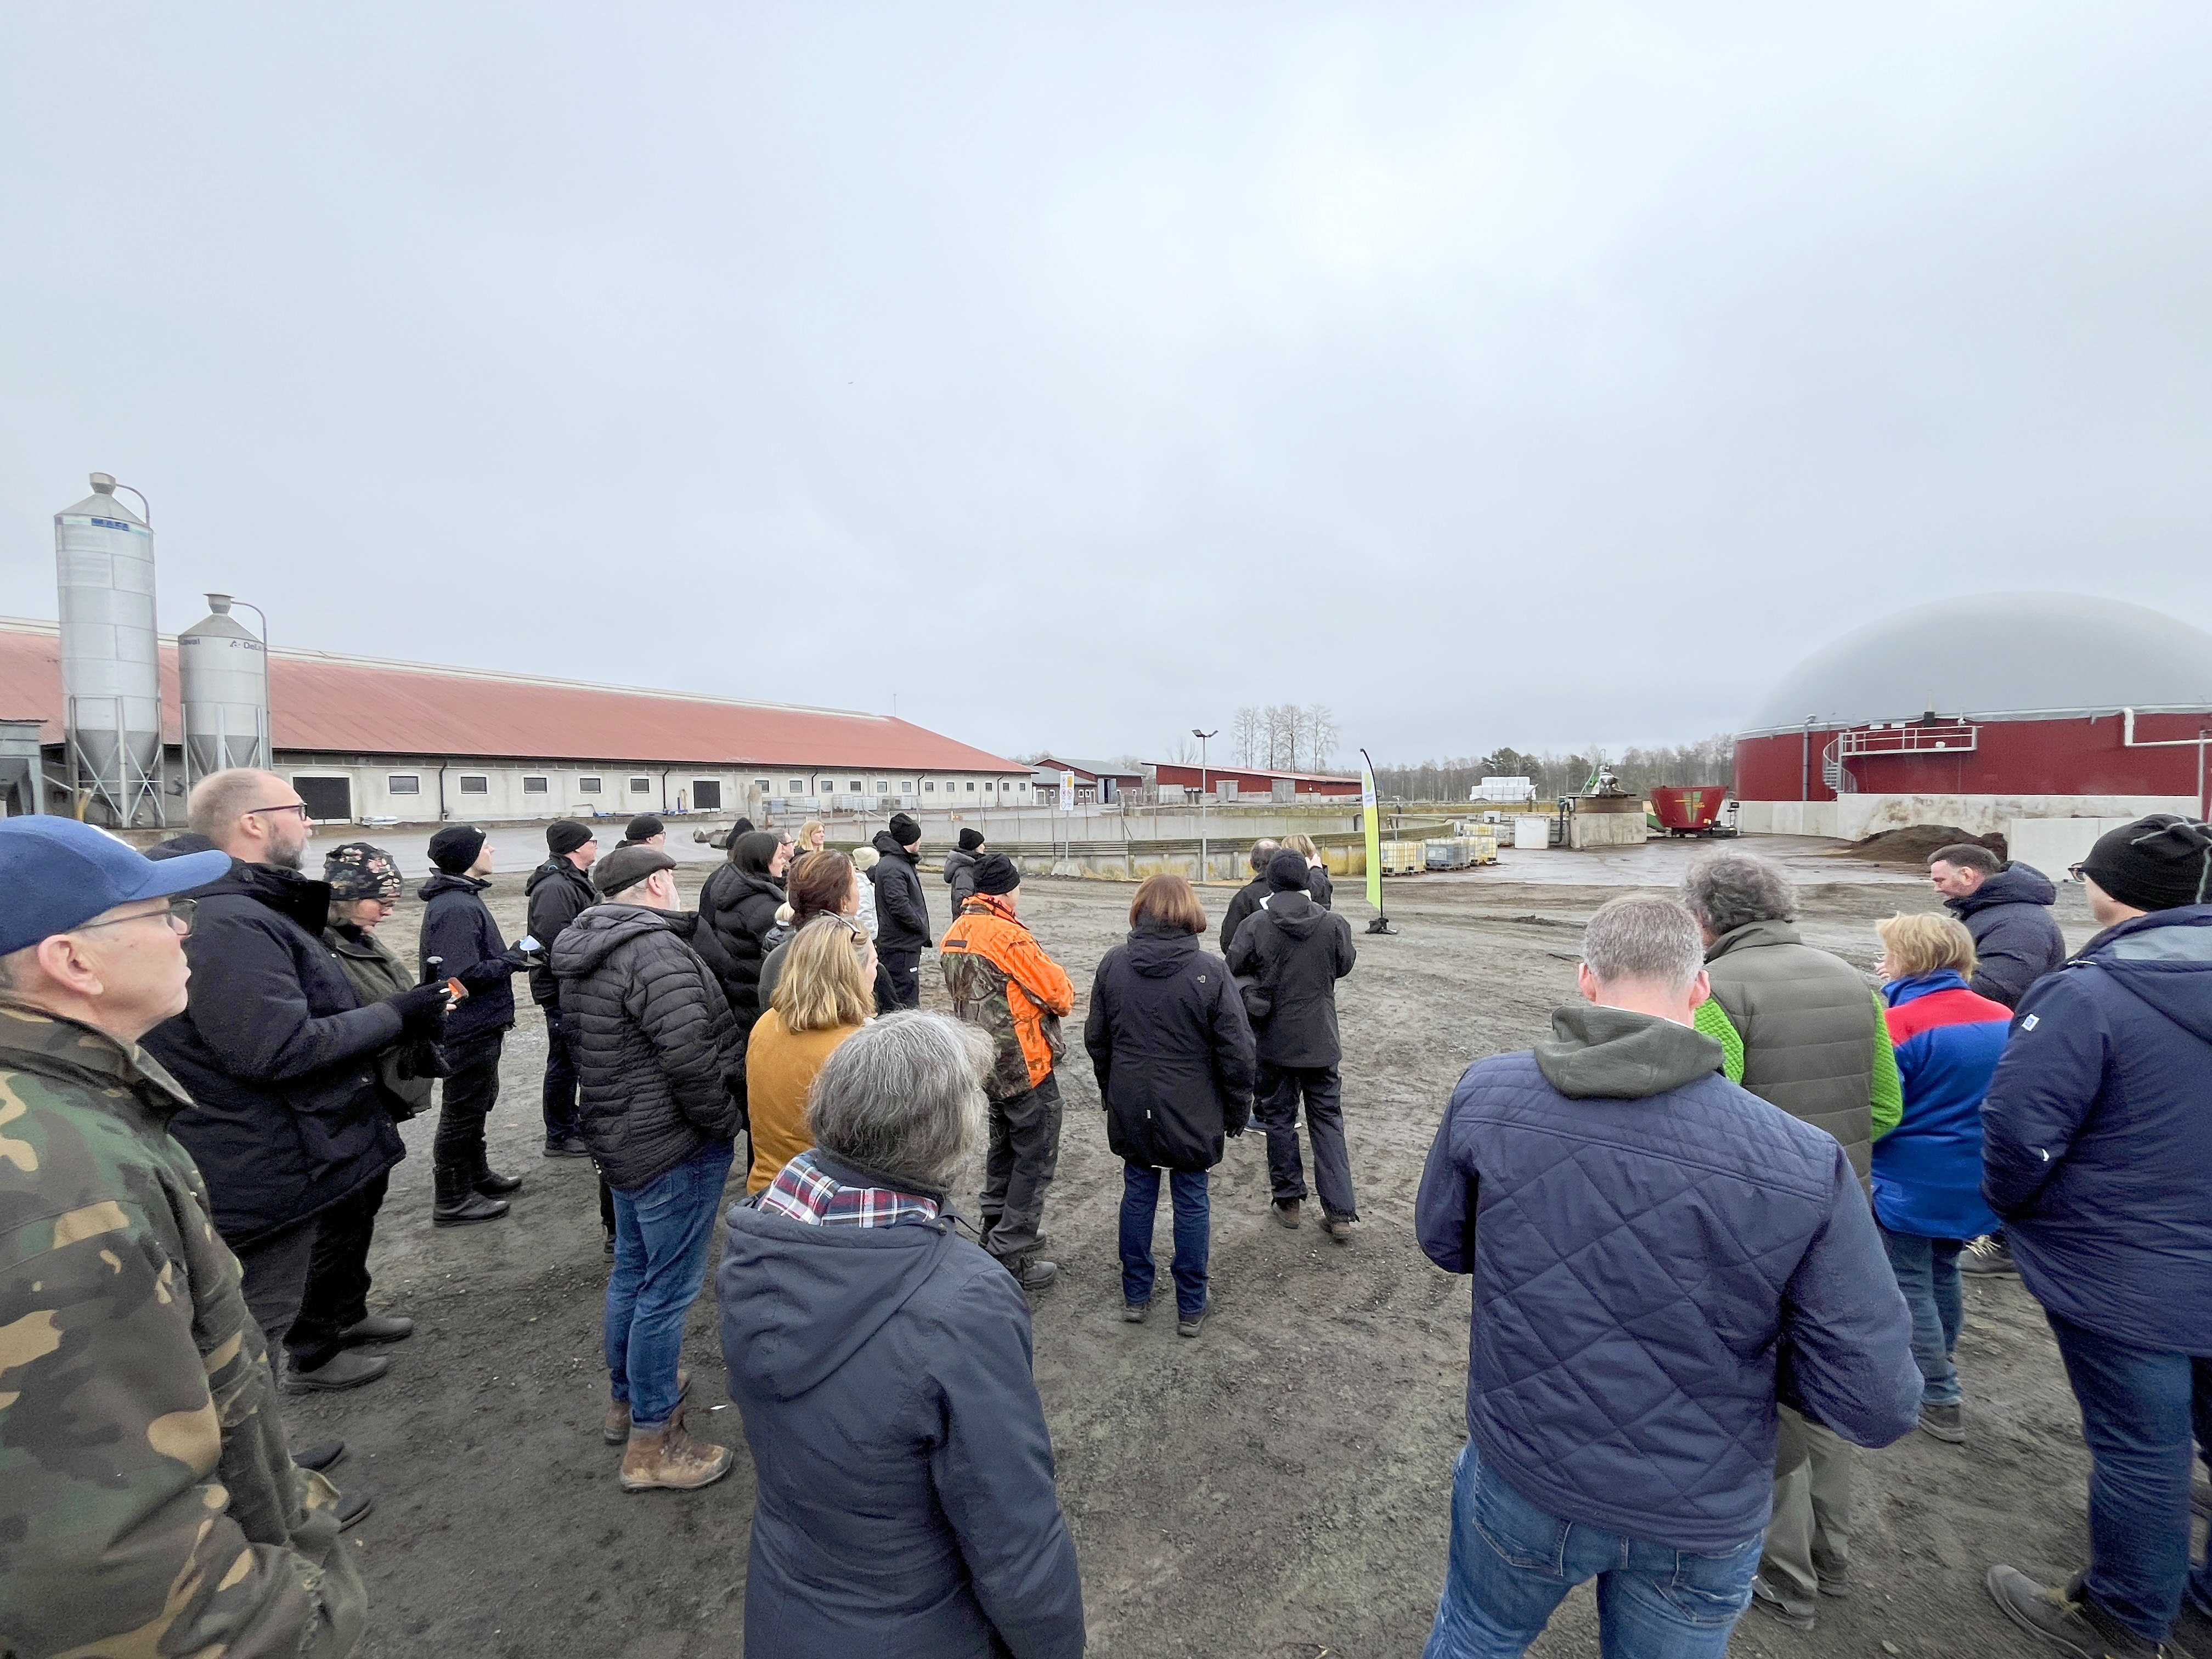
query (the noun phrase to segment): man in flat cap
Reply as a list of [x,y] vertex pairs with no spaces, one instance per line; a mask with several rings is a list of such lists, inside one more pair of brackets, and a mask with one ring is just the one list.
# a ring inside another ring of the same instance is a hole
[[356,1565],[340,1542],[337,1492],[325,1478],[294,1465],[279,1416],[264,1336],[242,1297],[238,1261],[216,1231],[203,1175],[168,1127],[190,1098],[139,1039],[186,1008],[192,902],[176,896],[224,878],[231,860],[218,850],[152,861],[111,836],[71,819],[40,817],[0,822],[0,1653],[226,1654],[232,1659],[343,1659],[361,1637],[367,1601]]
[[581,1131],[612,1190],[617,1231],[604,1321],[611,1394],[604,1437],[625,1449],[617,1479],[624,1490],[692,1489],[721,1478],[732,1465],[730,1449],[688,1437],[682,1400],[690,1378],[678,1366],[686,1315],[702,1289],[714,1222],[734,1158],[733,1138],[742,1121],[742,1036],[721,982],[689,944],[700,918],[680,910],[672,858],[658,848],[625,845],[599,861],[592,878],[602,901],[576,916],[550,954],[578,1064]]

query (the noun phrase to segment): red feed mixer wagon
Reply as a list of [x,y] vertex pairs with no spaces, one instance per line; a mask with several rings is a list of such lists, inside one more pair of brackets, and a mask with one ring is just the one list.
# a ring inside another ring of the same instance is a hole
[[1717,827],[1717,820],[1729,792],[1723,785],[1660,786],[1650,788],[1648,798],[1662,830],[1670,836],[1694,836],[1713,834]]

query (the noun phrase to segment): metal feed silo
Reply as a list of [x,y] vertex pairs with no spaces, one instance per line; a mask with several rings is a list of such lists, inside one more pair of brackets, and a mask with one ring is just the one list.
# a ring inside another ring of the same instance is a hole
[[186,789],[210,773],[232,767],[268,768],[270,761],[266,654],[261,640],[232,615],[229,594],[208,594],[211,614],[177,637]]
[[113,477],[94,472],[92,495],[54,517],[59,595],[64,712],[70,781],[84,797],[85,814],[124,828],[165,823],[160,780],[161,714],[152,532],[145,522],[116,500]]

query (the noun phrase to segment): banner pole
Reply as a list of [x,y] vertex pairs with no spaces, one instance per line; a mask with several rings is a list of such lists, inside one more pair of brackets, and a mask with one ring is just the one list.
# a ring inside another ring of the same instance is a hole
[[1376,790],[1371,759],[1364,747],[1360,750],[1363,763],[1361,776],[1363,816],[1366,856],[1366,884],[1368,902],[1376,913],[1365,931],[1370,934],[1395,935],[1398,931],[1390,925],[1383,908],[1382,893],[1382,875],[1380,852],[1379,815]]

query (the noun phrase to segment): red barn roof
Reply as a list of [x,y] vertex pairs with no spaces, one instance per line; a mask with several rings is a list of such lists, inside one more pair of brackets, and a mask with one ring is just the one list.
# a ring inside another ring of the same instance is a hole
[[[877,772],[991,772],[1027,775],[1030,768],[894,718],[853,712],[742,702],[705,696],[280,649],[270,653],[273,745],[282,751],[535,758],[780,767],[822,766]],[[61,742],[62,696],[58,624],[0,617],[0,718],[40,718],[47,742]],[[170,743],[180,740],[175,640],[161,640],[164,735]]]

